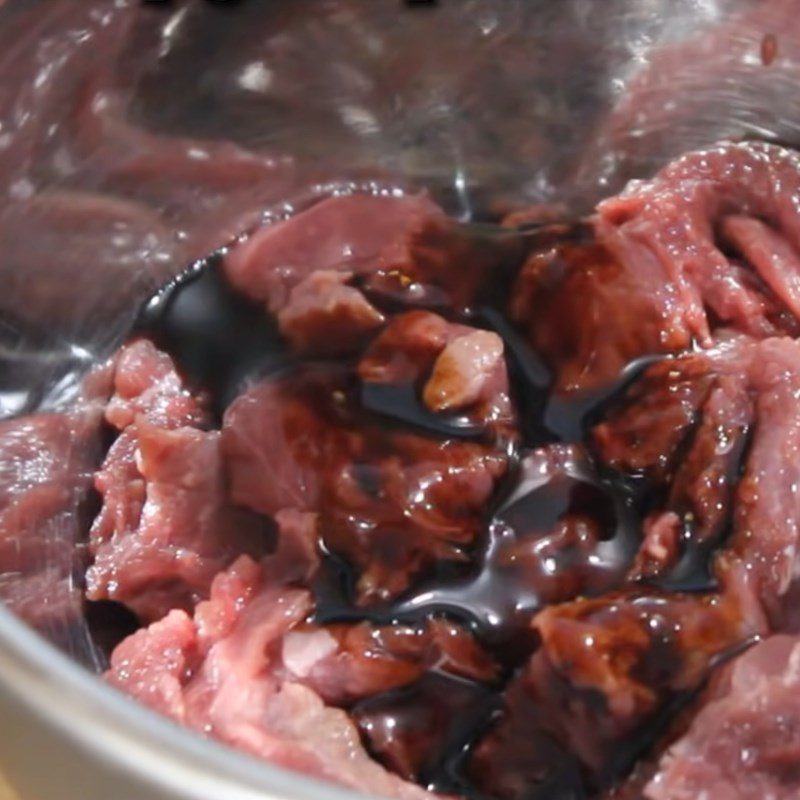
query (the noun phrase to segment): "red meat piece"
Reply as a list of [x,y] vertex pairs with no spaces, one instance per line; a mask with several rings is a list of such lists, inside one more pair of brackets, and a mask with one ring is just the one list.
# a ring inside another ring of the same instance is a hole
[[775,636],[754,647],[729,667],[717,683],[703,707],[692,721],[687,733],[671,746],[660,762],[657,771],[644,790],[644,796],[650,800],[688,800],[703,796],[732,800],[766,797],[782,800],[796,797],[800,789],[800,772],[798,758],[800,751],[800,711],[798,685],[800,678],[800,645],[795,637]]
[[425,790],[401,780],[370,759],[362,744],[357,730],[344,711],[327,706],[313,690],[299,683],[280,680],[281,652],[286,650],[285,635],[306,617],[312,606],[308,592],[264,582],[260,567],[245,557],[215,579],[210,599],[198,605],[193,621],[184,611],[172,611],[167,617],[128,638],[115,650],[107,680],[153,708],[201,732],[275,764],[367,793],[414,800],[431,797]]
[[223,446],[229,472],[232,501],[267,515],[289,507],[320,511],[321,535],[327,549],[346,557],[359,572],[357,591],[360,602],[391,597],[406,588],[416,575],[439,559],[461,560],[480,528],[482,510],[506,466],[506,455],[488,444],[431,438],[381,424],[364,413],[355,399],[353,382],[341,368],[302,369],[289,376],[257,385],[237,399],[226,412],[223,429]]
[[544,233],[521,273],[511,301],[510,315],[527,329],[530,340],[555,369],[560,392],[591,392],[611,382],[626,363],[642,355],[679,352],[695,341],[709,347],[720,325],[760,338],[800,331],[797,313],[800,308],[800,226],[794,201],[800,188],[800,162],[797,155],[779,147],[761,143],[725,144],[676,159],[650,180],[633,182],[621,195],[601,202],[589,223],[570,233],[558,228]]
[[174,608],[189,608],[206,595],[214,576],[241,553],[259,554],[269,545],[261,520],[228,505],[219,433],[195,428],[206,419],[201,404],[185,389],[169,358],[144,339],[125,347],[117,359],[114,381],[115,392],[106,410],[107,419],[122,430],[95,477],[95,484],[103,499],[103,506],[92,527],[89,544],[95,560],[87,572],[87,596],[92,600],[109,599],[124,602],[144,620],[155,620]]
[[431,217],[442,213],[432,202],[423,197],[388,197],[355,194],[325,199],[285,221],[260,228],[244,243],[232,249],[225,261],[226,272],[233,285],[255,300],[262,301],[275,313],[287,304],[291,290],[315,272],[325,270],[359,273],[383,270],[411,270],[414,264],[409,248],[410,236]]

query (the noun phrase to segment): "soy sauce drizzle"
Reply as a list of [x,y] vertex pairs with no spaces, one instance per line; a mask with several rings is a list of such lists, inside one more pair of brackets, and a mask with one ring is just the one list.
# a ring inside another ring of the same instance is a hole
[[471,744],[486,728],[500,710],[501,700],[498,692],[473,681],[439,672],[430,672],[410,686],[376,695],[356,704],[350,713],[364,734],[369,745],[394,740],[397,753],[376,751],[375,755],[390,766],[401,766],[405,777],[437,791],[464,791],[465,787],[459,775]]
[[191,386],[209,392],[214,412],[220,417],[229,403],[239,394],[248,381],[277,372],[295,360],[289,353],[274,321],[263,306],[250,300],[233,288],[222,273],[223,250],[197,261],[161,290],[144,306],[135,324],[134,332],[150,336],[157,346],[172,356]]
[[[592,394],[573,399],[554,396],[550,370],[502,314],[508,288],[504,285],[501,297],[471,312],[440,312],[463,322],[492,330],[503,338],[513,395],[520,415],[522,441],[508,452],[510,469],[485,517],[484,530],[468,566],[443,564],[394,603],[364,608],[353,604],[356,575],[351,565],[335,553],[324,551],[322,568],[314,585],[317,623],[369,621],[374,624],[416,623],[440,614],[464,624],[503,664],[507,678],[532,654],[538,643],[529,623],[532,615],[550,600],[534,582],[512,576],[499,557],[525,537],[535,541],[572,514],[586,514],[602,532],[590,557],[568,548],[556,558],[555,571],[578,574],[585,583],[581,593],[600,593],[614,584],[621,584],[641,538],[641,520],[652,504],[647,484],[593,464],[588,455],[584,468],[535,484],[524,473],[524,459],[531,449],[558,442],[581,442],[592,424],[650,365],[669,356],[644,357],[629,364],[613,383]],[[154,296],[140,312],[133,334],[147,336],[172,356],[192,387],[208,391],[217,419],[250,382],[282,372],[301,361],[289,352],[275,321],[261,304],[250,301],[228,284],[223,271],[224,249],[194,264]],[[487,431],[460,414],[431,414],[419,400],[417,387],[359,383],[350,396],[355,408],[388,427],[397,426],[435,439],[487,442]],[[475,695],[445,734],[441,749],[417,779],[440,791],[456,791],[477,797],[462,768],[471,748],[499,711],[500,691],[475,685]],[[717,588],[709,569],[712,553],[721,540],[687,547],[680,561],[658,585],[671,591],[711,591]],[[640,737],[634,749],[622,753],[610,772],[620,775],[655,742],[676,712],[697,695],[693,692],[676,697]],[[567,753],[530,797],[585,797],[586,791]],[[404,698],[427,690],[418,687],[372,698],[357,709],[358,714],[401,714]],[[383,307],[388,311],[410,308],[403,300],[383,292]],[[737,474],[728,476],[735,483],[748,445],[744,437],[733,460]],[[443,298],[429,289],[425,301],[438,310]]]
[[388,384],[372,382],[362,382],[360,397],[361,406],[366,410],[395,423],[404,423],[419,431],[439,437],[472,441],[482,441],[486,439],[486,430],[481,426],[472,424],[466,416],[454,414],[437,414],[430,412],[418,398],[418,392],[414,384]]
[[629,362],[621,371],[616,379],[608,385],[594,392],[568,397],[552,394],[548,399],[544,414],[544,426],[563,441],[580,441],[592,426],[596,422],[603,416],[604,411],[618,399],[650,366],[670,358],[670,356],[656,355],[642,357]]
[[[503,550],[514,547],[522,539],[546,536],[566,515],[583,512],[605,517],[606,536],[588,555],[568,548],[549,557],[552,562],[551,574],[542,574],[545,583],[558,572],[571,573],[581,581],[581,594],[604,590],[621,581],[638,545],[640,523],[630,491],[621,484],[580,469],[556,476],[545,482],[529,482],[519,466],[509,477],[505,498],[491,515],[477,574],[448,585],[438,581],[422,586],[401,600],[392,611],[401,618],[441,614],[468,621],[481,640],[504,652],[506,662],[514,665],[529,652],[531,637],[527,628],[531,616],[551,599],[537,590],[535,578],[525,579],[502,561]],[[582,502],[582,495],[591,499],[589,503]]]

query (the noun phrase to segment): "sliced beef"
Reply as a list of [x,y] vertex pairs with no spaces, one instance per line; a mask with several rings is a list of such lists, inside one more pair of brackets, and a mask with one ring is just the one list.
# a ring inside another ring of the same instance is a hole
[[741,602],[732,596],[721,602],[718,597],[632,590],[547,607],[533,621],[542,645],[506,693],[505,711],[497,725],[477,746],[469,771],[479,788],[510,798],[547,798],[578,776],[590,795],[625,774],[659,737],[677,707],[691,699],[718,661],[760,630],[759,621],[746,619]]
[[687,733],[671,746],[660,762],[657,771],[644,790],[644,796],[650,800],[687,800],[702,797],[742,800],[767,797],[782,800],[796,797],[800,789],[800,714],[798,686],[800,679],[800,652],[796,637],[774,636],[753,648],[731,665],[716,683],[704,705],[692,721]]
[[736,490],[730,554],[722,553],[718,569],[723,573],[740,569],[746,570],[761,603],[776,620],[780,616],[781,598],[787,591],[796,572],[800,545],[800,501],[796,488],[800,482],[800,342],[787,339],[774,339],[763,342],[755,353],[749,376],[754,394],[755,428],[744,471]]
[[428,311],[416,310],[399,316],[373,341],[359,363],[359,375],[366,382],[393,384],[400,383],[414,383],[429,374],[437,358],[449,342],[458,335],[470,332],[468,327],[449,323],[439,315]]
[[[325,374],[314,380],[313,376],[302,380],[278,380],[263,382],[238,397],[226,411],[223,427],[223,448],[229,474],[231,498],[236,503],[266,514],[274,514],[283,508],[315,509],[320,502],[321,482],[316,463],[317,458],[325,454],[324,441],[318,437],[325,421],[317,422],[312,400],[317,396],[328,405],[336,383]],[[293,384],[300,391],[293,397]],[[335,439],[330,446],[337,447]]]
[[522,258],[520,243],[512,238],[466,233],[424,196],[391,196],[359,194],[326,198],[287,220],[260,228],[242,243],[232,247],[225,259],[225,271],[234,286],[277,315],[280,330],[299,351],[328,354],[359,351],[364,336],[381,327],[385,311],[414,307],[449,308],[462,311],[484,301],[479,292],[491,282],[493,290],[507,282],[509,268]]
[[[409,241],[413,268],[405,272],[394,269],[371,272],[364,277],[365,289],[400,305],[432,308],[447,307],[463,312],[474,311],[483,306],[496,304],[505,298],[511,282],[525,256],[525,240],[506,231],[461,224],[452,219],[441,216],[430,216]],[[528,217],[546,217],[549,211],[540,209]]]
[[493,684],[499,678],[499,669],[491,657],[463,627],[442,619],[430,619],[419,625],[396,625],[377,627],[366,622],[350,625],[341,624],[299,627],[287,634],[283,642],[282,657],[288,679],[301,682],[310,687],[327,702],[341,705],[412,684],[432,670],[457,677],[486,684]]
[[345,353],[356,351],[363,345],[365,339],[385,322],[384,315],[372,305],[357,288],[347,285],[353,273],[333,270],[319,270],[312,273],[291,289],[287,302],[278,313],[279,328],[295,350],[314,354]]
[[413,684],[364,700],[352,709],[351,715],[375,756],[396,774],[425,786],[434,786],[440,791],[461,791],[453,774],[454,768],[477,730],[481,730],[497,707],[496,694],[482,684],[445,673],[428,673]]
[[512,681],[506,691],[503,710],[487,734],[480,738],[470,753],[466,775],[476,794],[488,793],[502,800],[550,800],[553,796],[581,800],[591,795],[585,789],[581,765],[578,759],[548,731],[546,724],[540,724],[543,714],[550,710],[545,701],[543,710],[523,679]]
[[[311,688],[327,702],[339,705],[346,705],[359,698],[404,685],[416,679],[424,671],[416,660],[404,658],[403,631],[377,629],[366,622],[353,626],[344,625],[320,627],[316,626],[300,627],[287,634],[283,642],[281,657],[287,673],[287,679],[303,683]],[[406,631],[405,639],[412,639],[418,636],[418,631]],[[395,653],[395,644],[401,645]]]
[[[417,407],[416,421],[421,422],[428,411],[434,414],[459,414],[451,422],[456,425],[486,426],[503,437],[514,438],[515,415],[511,400],[508,374],[504,356],[504,342],[496,333],[450,322],[431,312],[418,310],[398,315],[370,344],[358,365],[359,376],[365,384],[364,395],[366,403],[390,416],[403,414],[403,403]],[[415,422],[414,408],[407,408],[408,418],[402,421]]]
[[226,271],[233,285],[254,299],[265,302],[271,311],[277,312],[288,303],[292,289],[315,272],[330,270],[355,273],[396,270],[403,272],[412,270],[414,265],[409,246],[411,236],[431,217],[443,214],[432,202],[423,197],[389,197],[355,194],[325,199],[285,221],[261,228],[243,244],[232,249],[226,260]]
[[317,573],[320,567],[321,560],[319,536],[319,520],[317,514],[293,509],[284,509],[275,514],[276,534],[275,548],[270,559],[262,564],[267,579],[284,583],[296,582],[301,585],[308,585]]
[[734,491],[742,469],[754,422],[753,390],[748,375],[754,357],[765,348],[743,340],[730,342],[710,351],[666,361],[649,368],[618,407],[593,430],[593,442],[601,458],[615,469],[646,479],[657,505],[644,521],[644,539],[630,576],[641,579],[657,579],[676,571],[684,581],[702,581],[712,550],[730,530]]
[[580,446],[552,445],[526,454],[515,469],[513,488],[493,516],[491,542],[480,581],[490,577],[489,600],[501,625],[509,625],[518,638],[525,640],[524,631],[519,631],[520,616],[527,622],[530,614],[548,604],[561,602],[583,595],[597,595],[619,585],[623,580],[639,539],[636,517],[626,503],[615,496],[613,487],[601,479],[584,450]]
[[545,360],[554,373],[557,391],[564,394],[587,393],[600,389],[613,382],[628,363],[641,356],[681,351],[690,344],[691,336],[676,318],[680,307],[674,286],[666,279],[663,267],[653,260],[642,258],[634,264],[618,258],[594,232],[582,226],[575,231],[558,228],[543,238],[542,246],[535,248],[520,271],[509,301],[509,316],[525,333],[532,346]]
[[429,379],[425,386],[423,399],[427,407],[435,412],[467,407],[481,400],[496,399],[498,392],[492,391],[499,382],[499,376],[505,376],[505,365],[503,359],[503,341],[496,333],[485,331],[474,331],[458,337],[449,343],[438,356]]
[[257,230],[248,240],[232,249],[225,259],[226,272],[233,285],[253,299],[264,302],[269,310],[277,315],[280,328],[292,344],[300,350],[327,353],[347,353],[362,344],[363,336],[380,327],[384,317],[355,286],[347,285],[355,274],[379,272],[413,273],[415,266],[411,248],[412,237],[429,219],[441,216],[442,212],[425,197],[389,197],[355,194],[325,199],[287,220]]
[[684,357],[677,362],[668,359],[649,367],[643,374],[626,392],[623,401],[613,404],[605,418],[592,429],[592,441],[602,460],[619,471],[641,476],[662,486],[669,483],[680,460],[682,446],[698,424],[703,406],[709,396],[714,380],[709,359],[701,353],[695,357]]
[[[780,319],[770,319],[769,299],[774,296],[788,311],[797,308],[796,274],[800,264],[797,253],[800,237],[794,198],[800,186],[800,164],[796,155],[776,146],[759,143],[727,144],[685,156],[668,165],[649,183],[632,184],[623,195],[600,203],[596,229],[617,257],[632,266],[651,258],[661,264],[667,281],[675,287],[680,309],[680,325],[706,345],[717,321],[753,335],[771,335],[785,330]],[[737,255],[741,256],[769,290],[765,291],[746,284],[735,268]],[[737,252],[733,259],[722,251],[729,242]],[[722,228],[722,240],[715,238],[715,232]],[[772,258],[764,258],[763,253],[772,251]]]
[[[554,704],[549,724],[560,740],[565,741],[586,766],[600,774],[616,756],[615,746],[661,710],[664,703],[682,692],[693,692],[707,676],[716,659],[763,630],[762,619],[746,619],[741,601],[733,594],[721,600],[714,596],[670,594],[644,589],[612,594],[591,600],[579,600],[542,610],[533,622],[542,639],[542,649],[534,656],[528,672],[536,696]],[[557,687],[565,691],[564,700],[577,688],[578,693],[560,714],[555,714]],[[592,718],[596,727],[580,726]],[[603,709],[596,718],[598,706]]]
[[160,352],[148,339],[138,339],[124,346],[115,356],[113,370],[113,394],[107,406],[106,419],[116,430],[123,431],[141,415],[153,424],[172,429],[183,426],[204,427],[209,419],[202,398],[194,396],[184,385],[171,358],[165,353]]
[[[633,577],[648,578],[695,570],[713,562],[717,578],[746,572],[759,603],[776,619],[780,616],[781,600],[790,585],[796,559],[800,513],[792,486],[796,483],[798,394],[800,387],[800,346],[789,338],[771,338],[760,342],[736,336],[710,350],[694,353],[651,367],[618,408],[593,430],[594,443],[601,458],[617,469],[642,474],[667,494],[645,524],[645,538]],[[714,559],[711,552],[729,532],[728,548]]]
[[718,328],[724,326],[758,338],[798,333],[800,238],[794,199],[800,187],[800,162],[795,154],[776,146],[759,143],[726,144],[688,155],[668,165],[650,181],[635,181],[620,195],[602,202],[588,224],[569,236],[558,230],[544,235],[520,274],[510,307],[511,316],[525,327],[531,340],[557,372],[557,388],[562,392],[591,391],[610,383],[626,363],[642,355],[681,352],[694,341],[709,347]]
[[169,358],[144,339],[127,346],[117,357],[114,379],[114,394],[105,413],[108,420],[121,430],[94,481],[104,503],[92,527],[89,543],[95,560],[87,572],[87,596],[93,600],[109,599],[125,603],[144,620],[156,620],[173,608],[190,608],[205,595],[215,574],[242,553],[258,554],[270,545],[263,521],[228,504],[219,433],[195,428],[206,420],[202,405],[184,387]]
[[259,384],[236,400],[225,415],[223,442],[233,502],[268,515],[286,507],[320,511],[321,537],[327,549],[348,559],[358,573],[357,594],[361,601],[392,597],[407,587],[414,577],[438,559],[461,560],[480,529],[481,511],[506,467],[506,456],[492,447],[479,443],[433,438],[390,427],[363,412],[353,380],[339,368],[301,369],[287,377]]
[[568,601],[577,597],[600,595],[622,585],[641,540],[639,521],[623,489],[599,473],[582,446],[555,444],[524,453],[505,479],[500,494],[493,499],[490,518],[465,574],[442,576],[419,583],[394,609],[401,614],[448,613],[459,619],[469,619],[483,642],[508,671],[527,661],[539,639],[529,623],[533,614],[550,604]]
[[[215,574],[240,553],[258,554],[269,546],[268,528],[253,515],[230,507],[227,502],[218,432],[206,432],[186,427],[168,431],[139,419],[135,424],[133,467],[137,476],[121,488],[122,495],[139,495],[134,509],[128,501],[115,509],[106,504],[106,511],[116,511],[114,530],[109,540],[99,539],[99,524],[93,531],[94,562],[87,574],[87,596],[91,599],[110,599],[125,603],[144,620],[157,619],[172,608],[190,608],[205,595]],[[100,490],[106,489],[107,503],[120,488],[114,484],[113,464],[106,464],[96,483]]]
[[276,678],[287,633],[308,615],[312,600],[306,591],[262,583],[261,569],[245,557],[215,579],[210,600],[199,604],[193,620],[183,611],[172,611],[167,617],[129,638],[115,650],[107,680],[151,707],[199,731],[279,765],[354,789],[387,797],[422,798],[431,796],[420,788],[402,781],[371,760],[364,750],[357,730],[344,711],[327,706],[310,687]]

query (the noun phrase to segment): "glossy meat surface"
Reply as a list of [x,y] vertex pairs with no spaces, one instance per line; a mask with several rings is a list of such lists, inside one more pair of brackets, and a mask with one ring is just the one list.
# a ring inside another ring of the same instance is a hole
[[[120,431],[96,480],[106,502],[94,527],[90,591],[123,601],[151,626],[116,649],[109,678],[167,714],[266,758],[355,786],[380,786],[385,794],[414,791],[367,759],[367,753],[402,779],[442,791],[524,800],[621,792],[631,770],[630,793],[691,780],[683,748],[701,747],[707,685],[748,662],[740,653],[790,620],[800,515],[796,499],[800,370],[794,299],[796,219],[791,201],[800,173],[796,156],[769,146],[732,144],[690,155],[599,206],[595,216],[577,225],[547,224],[520,240],[461,232],[424,196],[330,198],[260,231],[167,289],[143,319],[143,327],[170,355],[141,338],[119,354],[106,420]],[[229,348],[228,325],[244,312],[274,321],[239,353]],[[243,573],[254,586],[235,614],[219,601]],[[193,331],[203,328],[202,341],[228,355],[199,370]],[[357,768],[337,771],[328,755],[346,742]],[[331,733],[311,752],[300,739],[318,727]],[[659,754],[687,727],[687,731],[659,765]]]

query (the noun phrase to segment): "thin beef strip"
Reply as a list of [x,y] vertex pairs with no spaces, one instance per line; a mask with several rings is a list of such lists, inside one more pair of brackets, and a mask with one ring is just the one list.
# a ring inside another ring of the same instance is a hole
[[352,401],[352,383],[339,370],[328,372],[302,372],[276,382],[261,384],[237,399],[227,412],[222,440],[231,478],[232,500],[256,511],[269,514],[286,507],[318,510],[323,520],[322,538],[328,549],[348,558],[360,573],[356,592],[362,601],[391,597],[406,588],[413,577],[437,559],[465,560],[465,551],[479,531],[481,510],[505,469],[506,456],[490,447],[471,442],[441,440],[389,429],[363,415]]
[[515,413],[511,402],[509,382],[504,355],[504,342],[496,333],[446,321],[439,315],[426,311],[411,311],[397,316],[370,344],[358,365],[359,376],[365,385],[365,393],[383,387],[389,394],[393,387],[400,393],[407,387],[416,389],[423,408],[432,414],[457,413],[464,416],[458,423],[491,429],[498,437],[514,438]]
[[95,560],[87,572],[87,595],[91,600],[110,599],[124,602],[145,621],[158,619],[173,608],[189,608],[206,595],[213,577],[241,553],[262,553],[269,544],[261,520],[228,506],[220,446],[221,433],[200,429],[207,417],[202,405],[183,385],[169,358],[144,339],[126,346],[117,356],[114,379],[114,393],[106,412],[106,420],[120,431],[94,481],[104,503],[90,531],[90,546]]
[[478,787],[504,798],[546,798],[564,778],[564,770],[589,789],[589,796],[617,778],[626,775],[635,762],[653,744],[652,733],[659,734],[659,713],[668,720],[673,705],[682,702],[699,686],[719,659],[763,628],[763,621],[746,618],[746,601],[730,595],[721,600],[715,596],[673,594],[655,590],[633,589],[548,607],[533,620],[542,645],[506,692],[506,710],[499,724],[479,743],[471,760],[470,773]]
[[410,272],[414,265],[410,247],[411,236],[429,219],[443,214],[432,202],[423,197],[382,197],[359,194],[325,199],[289,219],[256,231],[246,242],[232,248],[225,260],[226,273],[232,284],[253,299],[262,302],[277,316],[282,330],[294,344],[304,349],[345,352],[363,336],[381,325],[383,317],[357,289],[346,285],[355,273],[382,271]]
[[519,276],[510,309],[511,317],[526,328],[534,346],[547,358],[557,374],[557,388],[563,392],[582,392],[609,384],[628,362],[642,355],[680,352],[695,342],[708,347],[718,326],[725,326],[756,337],[798,333],[800,254],[800,233],[795,199],[800,189],[800,161],[795,153],[764,143],[724,144],[677,159],[648,181],[633,181],[621,195],[599,203],[595,216],[568,236],[544,234]]

